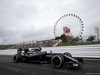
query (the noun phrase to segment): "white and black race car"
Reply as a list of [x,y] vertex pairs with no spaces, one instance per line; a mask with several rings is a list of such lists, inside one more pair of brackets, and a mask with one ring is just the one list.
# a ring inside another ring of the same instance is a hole
[[62,66],[64,63],[66,67],[69,68],[76,69],[80,69],[81,65],[82,65],[83,59],[82,58],[78,58],[78,59],[73,58],[71,54],[67,52],[63,53],[51,53],[53,52],[48,53],[45,51],[41,51],[41,48],[35,48],[30,50],[26,48],[26,49],[19,48],[17,51],[17,52],[18,53],[13,56],[13,60],[16,64],[16,62],[25,61],[38,62],[42,63],[40,62],[44,62],[51,63],[52,66],[56,68],[58,68]]

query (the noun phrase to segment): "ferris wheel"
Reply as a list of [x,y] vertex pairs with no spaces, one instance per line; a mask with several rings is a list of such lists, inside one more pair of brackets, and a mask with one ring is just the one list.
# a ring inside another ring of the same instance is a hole
[[61,34],[65,34],[67,36],[73,37],[73,38],[77,37],[82,38],[82,35],[84,30],[84,26],[83,22],[80,17],[74,14],[67,14],[65,15],[60,17],[56,22],[54,26],[54,36],[57,37],[63,35]]

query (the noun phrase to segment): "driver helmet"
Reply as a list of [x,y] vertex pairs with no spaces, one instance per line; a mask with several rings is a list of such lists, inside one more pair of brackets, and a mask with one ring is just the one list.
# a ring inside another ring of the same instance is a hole
[[41,50],[42,50],[41,46],[37,47]]

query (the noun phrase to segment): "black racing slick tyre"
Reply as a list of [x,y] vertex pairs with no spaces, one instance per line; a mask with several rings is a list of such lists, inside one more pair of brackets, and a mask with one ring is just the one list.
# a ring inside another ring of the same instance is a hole
[[13,61],[16,63],[21,61],[21,55],[15,54],[13,57]]
[[70,57],[72,57],[72,56],[69,52],[65,52],[64,55],[66,55]]
[[59,55],[54,55],[51,59],[51,65],[55,68],[59,68],[63,65],[64,61],[64,60],[63,56]]

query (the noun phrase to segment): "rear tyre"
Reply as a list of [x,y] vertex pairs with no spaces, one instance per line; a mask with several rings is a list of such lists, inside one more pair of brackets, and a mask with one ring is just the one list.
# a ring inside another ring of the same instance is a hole
[[15,54],[13,57],[13,61],[16,63],[21,61],[21,55]]
[[64,60],[63,56],[59,55],[54,55],[51,59],[51,63],[53,67],[58,68],[59,68],[63,65],[64,61]]

